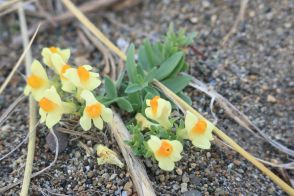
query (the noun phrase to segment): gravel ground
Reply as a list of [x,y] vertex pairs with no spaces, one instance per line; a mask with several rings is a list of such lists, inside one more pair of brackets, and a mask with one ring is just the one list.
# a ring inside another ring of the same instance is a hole
[[[90,14],[92,20],[117,44],[124,50],[130,41],[139,44],[147,37],[156,40],[166,31],[168,25],[172,20],[176,28],[185,27],[189,33],[194,31],[198,34],[195,46],[206,55],[206,60],[201,60],[191,53],[188,58],[191,74],[201,80],[207,82],[248,116],[253,122],[273,139],[277,140],[293,149],[294,132],[294,63],[293,59],[294,47],[294,5],[293,1],[258,0],[249,2],[245,17],[245,21],[239,26],[238,33],[229,40],[226,48],[220,45],[222,39],[230,29],[238,13],[239,7],[239,1],[228,0],[224,1],[146,1],[134,7],[120,11],[106,11]],[[281,195],[286,194],[248,162],[229,149],[216,144],[209,152],[192,148],[187,144],[182,162],[177,163],[177,169],[172,172],[163,172],[151,160],[144,160],[147,171],[158,195],[266,195]],[[68,146],[64,152],[60,154],[57,162],[50,170],[32,181],[31,194],[40,195],[42,190],[45,194],[59,193],[73,195],[106,195],[135,194],[126,168],[120,169],[114,166],[97,166],[95,156],[87,157],[84,149],[77,144],[81,141],[91,148],[97,143],[104,143],[119,153],[117,146],[109,131],[104,135],[94,132],[93,140],[87,140],[71,136]],[[38,49],[57,43],[64,47],[71,47],[75,56],[79,56],[78,61],[88,61],[94,65],[99,64],[101,57],[93,47],[85,47],[77,37],[76,24],[59,27],[43,33],[37,39],[33,49],[34,56],[39,58]],[[227,117],[217,105],[215,110],[219,118],[218,126],[237,141],[246,149],[257,156],[268,160],[289,161],[287,157],[269,145],[247,132]],[[19,143],[25,136],[27,129],[27,103],[23,102],[0,129],[0,151],[3,155]],[[0,162],[0,187],[4,186],[22,178],[26,149],[25,144],[6,160]],[[38,135],[37,147],[34,165],[35,172],[49,165],[54,158],[54,154],[50,152],[45,140],[48,131],[42,126],[38,126]],[[21,94],[24,82],[20,74],[14,77],[13,82],[0,97],[0,114]],[[19,51],[13,50],[8,46],[0,45],[0,82],[1,84],[19,55]],[[209,107],[210,98],[194,89],[187,89],[194,101],[193,105],[206,116],[212,119]],[[13,15],[8,15],[1,26],[0,31],[2,36],[0,41],[7,40],[10,35],[19,33],[16,27],[18,22]],[[5,194],[16,196],[20,189],[16,187]],[[289,172],[290,177],[294,178],[294,173]]]

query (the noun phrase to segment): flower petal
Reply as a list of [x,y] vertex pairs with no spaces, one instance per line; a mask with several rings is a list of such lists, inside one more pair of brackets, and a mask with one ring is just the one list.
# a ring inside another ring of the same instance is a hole
[[80,122],[79,120],[81,127],[82,127],[84,131],[88,131],[91,127],[92,126],[91,119],[89,118],[85,115],[84,115],[80,118]]
[[152,151],[154,153],[159,149],[161,145],[161,141],[158,137],[151,135],[150,139],[147,141],[148,146]]
[[91,92],[92,91],[86,90],[84,90],[82,91],[80,96],[86,101],[86,105],[91,105],[89,104],[97,103],[97,101],[95,97]]
[[211,145],[211,143],[210,143],[208,138],[204,137],[197,137],[193,139],[192,144],[196,147],[203,149],[210,149]]
[[92,90],[93,90],[98,87],[101,83],[101,80],[98,78],[94,77],[90,77],[87,83],[83,85],[85,89]]
[[61,74],[62,68],[66,63],[64,61],[61,56],[57,54],[53,54],[51,58],[53,66],[54,66],[58,74]]
[[106,122],[108,123],[112,121],[113,119],[113,114],[111,109],[109,108],[104,107],[103,111],[102,112],[102,119]]
[[47,113],[46,121],[46,125],[48,128],[52,128],[53,126],[59,122],[62,116],[62,111],[58,110],[55,112],[51,112]]
[[170,141],[170,142],[173,147],[173,154],[176,153],[174,154],[179,154],[183,151],[183,147],[182,143],[177,140],[174,140]]
[[40,122],[40,123],[44,123],[46,119],[47,114],[41,107],[39,110],[40,117],[41,115]]
[[61,80],[62,86],[62,90],[66,92],[73,93],[74,92],[76,88],[73,84],[74,83],[72,83],[68,80],[62,80],[64,79]]
[[67,62],[70,56],[70,49],[64,49],[59,52],[59,53],[63,59],[65,63],[66,62]]
[[98,118],[94,118],[93,120],[95,127],[99,129],[100,130],[104,129],[103,128],[103,121],[99,116]]
[[70,68],[62,75],[69,79],[75,86],[80,87],[81,87],[81,85],[80,80],[78,76],[77,71],[75,68]]
[[196,116],[189,111],[186,112],[185,123],[185,127],[188,132],[190,132],[193,128],[198,119]]
[[61,99],[54,86],[50,87],[52,88],[46,90],[44,93],[44,97],[45,97],[55,103],[59,105],[63,104],[62,103]]
[[169,159],[168,158],[164,158],[160,160],[159,163],[159,167],[163,170],[168,171],[172,171],[174,169],[175,165],[175,163]]
[[31,70],[32,74],[33,74],[40,77],[45,80],[47,81],[48,79],[47,74],[45,70],[41,64],[38,60],[34,60],[31,66]]

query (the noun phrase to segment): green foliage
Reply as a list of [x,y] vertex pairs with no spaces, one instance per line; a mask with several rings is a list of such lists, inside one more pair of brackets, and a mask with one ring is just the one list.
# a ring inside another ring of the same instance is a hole
[[[160,95],[156,89],[152,86],[151,82],[156,79],[164,83],[165,85],[176,93],[181,94],[188,102],[189,100],[182,92],[184,88],[190,83],[190,77],[178,75],[180,72],[185,71],[188,67],[185,58],[184,48],[191,44],[195,35],[191,34],[187,35],[184,30],[180,30],[177,34],[173,30],[173,26],[171,25],[167,34],[163,39],[163,40],[153,43],[146,39],[141,46],[139,46],[137,62],[135,58],[136,55],[133,43],[129,48],[127,53],[126,70],[127,75],[125,77],[124,72],[120,74],[116,85],[118,94],[122,97],[126,97],[132,106],[133,110],[137,112],[142,111],[145,104],[145,100],[151,98],[156,95]],[[108,92],[108,94],[114,94],[114,92]]]
[[147,144],[147,142],[150,138],[151,135],[154,135],[162,139],[173,140],[177,140],[182,142],[185,137],[186,137],[186,133],[184,129],[184,121],[182,120],[175,119],[171,119],[172,127],[174,127],[170,129],[166,129],[159,125],[149,127],[151,128],[149,129],[142,129],[141,125],[136,123],[128,125],[128,131],[129,129],[132,136],[131,140],[127,141],[127,143],[132,149],[136,156],[143,156],[146,158],[151,156],[152,154]]

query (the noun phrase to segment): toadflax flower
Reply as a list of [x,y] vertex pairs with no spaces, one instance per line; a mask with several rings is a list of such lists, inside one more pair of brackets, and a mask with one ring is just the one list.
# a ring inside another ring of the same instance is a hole
[[104,105],[97,101],[95,97],[90,91],[85,90],[81,92],[81,96],[86,102],[86,106],[84,110],[83,115],[80,119],[80,124],[85,131],[89,130],[91,127],[91,122],[93,119],[94,124],[99,130],[103,129],[103,121],[107,122],[108,123],[112,121],[113,117],[112,110],[108,108],[107,109]]
[[53,86],[45,91],[44,90],[44,94],[42,98],[39,102],[40,110],[39,108],[39,113],[41,117],[40,121],[41,123],[46,122],[46,126],[51,129],[55,124],[59,122],[63,114],[67,113],[71,113],[75,111],[75,107],[74,104],[65,102],[62,101],[54,86]]
[[43,57],[43,63],[47,65],[57,73],[59,73],[58,72],[52,60],[53,57],[55,56],[59,56],[64,60],[62,61],[67,62],[70,56],[70,49],[62,49],[55,47],[51,47],[47,48],[43,48],[41,53]]
[[151,126],[153,126],[151,125],[156,126],[156,124],[151,122],[147,119],[140,113],[137,113],[135,117],[135,118],[137,122],[137,123],[141,125],[142,129],[149,128],[149,130]]
[[24,90],[24,94],[27,95],[30,93],[31,93],[35,100],[39,101],[43,95],[44,90],[48,89],[50,85],[50,83],[48,79],[48,77],[45,70],[41,64],[38,60],[34,60],[31,66],[31,75],[28,76],[27,80],[27,84]]
[[72,67],[66,63],[60,55],[53,55],[52,58],[52,63],[53,63],[57,73],[59,74],[62,85],[62,90],[66,91],[67,92],[72,93],[75,89],[76,88],[74,84],[66,77],[64,75],[66,71]]
[[123,168],[124,164],[119,160],[117,153],[116,153],[110,149],[100,144],[96,147],[97,152],[97,156],[98,154],[99,158],[97,158],[97,161],[98,165],[107,164],[111,164],[116,165],[121,168]]
[[69,68],[63,75],[71,81],[74,85],[80,89],[90,90],[90,91],[96,88],[101,84],[101,80],[99,79],[99,75],[98,73],[90,72],[91,69],[92,71],[92,67],[89,65],[82,65],[84,66],[80,66],[77,68]]
[[147,99],[146,102],[147,106],[150,106],[145,109],[145,113],[147,117],[157,122],[162,126],[167,129],[171,127],[172,126],[169,120],[169,117],[171,113],[171,103],[163,99],[158,96],[156,96],[151,99],[152,100]]
[[171,140],[160,140],[158,137],[151,135],[151,137],[147,142],[148,146],[154,154],[155,158],[159,163],[159,166],[162,170],[169,171],[173,170],[175,166],[174,162],[178,161],[183,157],[179,154],[183,151],[183,147],[182,145],[179,141],[175,140],[169,141]]
[[198,116],[195,115],[188,111],[187,111],[185,119],[185,128],[187,132],[187,138],[191,140],[194,146],[204,149],[210,149],[211,144],[210,143],[211,140],[213,140],[212,131],[214,125],[202,117]]

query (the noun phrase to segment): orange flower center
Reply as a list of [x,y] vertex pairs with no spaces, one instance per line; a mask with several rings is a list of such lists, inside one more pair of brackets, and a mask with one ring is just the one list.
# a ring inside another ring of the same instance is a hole
[[173,147],[168,141],[164,140],[163,140],[160,147],[157,151],[156,154],[159,156],[167,157],[170,156],[173,151]]
[[32,74],[32,75],[27,78],[27,82],[29,86],[30,86],[34,89],[38,89],[38,88],[42,87],[43,83],[44,83],[43,79],[37,76]]
[[57,105],[57,104],[53,102],[46,98],[42,98],[39,102],[39,106],[45,111],[47,112],[51,112],[56,109]]
[[88,115],[92,118],[96,118],[100,116],[102,112],[102,107],[100,103],[96,103],[88,106],[86,106],[86,111]]
[[85,82],[89,80],[90,76],[90,73],[83,67],[81,66],[77,68],[77,72],[79,77],[81,81],[81,82]]
[[192,132],[196,134],[200,134],[200,135],[204,134],[207,127],[207,124],[205,120],[201,119],[199,119],[195,124],[193,128],[192,127]]
[[49,50],[53,53],[57,53],[58,52],[58,48],[54,47],[50,47]]
[[60,74],[62,79],[67,80],[67,78],[62,75],[67,71],[67,70],[71,68],[71,66],[67,64],[63,65],[63,66],[61,70],[61,74]]
[[155,98],[154,96],[150,102],[150,104],[152,111],[153,115],[155,116],[157,112],[158,108],[158,100],[161,98],[159,96],[155,96]]

